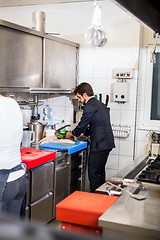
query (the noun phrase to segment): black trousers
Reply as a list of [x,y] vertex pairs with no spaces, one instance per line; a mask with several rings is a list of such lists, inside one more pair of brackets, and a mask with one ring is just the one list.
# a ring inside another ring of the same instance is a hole
[[104,150],[91,152],[89,153],[88,166],[88,175],[90,183],[90,191],[94,193],[96,189],[102,185],[104,182],[105,184],[105,167],[109,154],[111,150],[112,149],[108,149]]
[[7,182],[2,199],[2,213],[7,214],[13,215],[19,217],[20,215],[20,211],[23,199],[26,192],[27,191],[28,179],[26,176],[27,175],[25,175],[14,181],[8,182]]

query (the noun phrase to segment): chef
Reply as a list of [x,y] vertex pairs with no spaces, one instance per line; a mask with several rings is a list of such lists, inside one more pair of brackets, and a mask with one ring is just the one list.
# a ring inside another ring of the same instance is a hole
[[0,213],[13,215],[16,216],[20,216],[20,211],[23,199],[25,194],[27,190],[27,186],[28,182],[25,172],[21,165],[21,160],[20,147],[23,131],[23,124],[21,111],[19,106],[15,100],[11,98],[5,97],[0,94]]
[[110,121],[110,117],[108,108],[103,103],[99,101],[94,97],[94,93],[92,88],[90,84],[83,82],[75,88],[74,92],[77,96],[79,101],[84,105],[83,115],[78,125],[72,131],[67,133],[66,136],[67,138],[71,139],[75,137],[79,137],[82,134],[86,135],[87,131],[90,136],[90,140],[91,140],[89,157],[88,162],[88,173],[90,184],[90,191],[94,193],[97,188],[102,185],[105,181],[105,167],[110,151],[115,147],[113,134]]

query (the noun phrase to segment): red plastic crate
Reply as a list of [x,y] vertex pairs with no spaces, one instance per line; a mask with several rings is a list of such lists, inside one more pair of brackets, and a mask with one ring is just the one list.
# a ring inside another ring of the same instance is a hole
[[99,237],[102,237],[102,227],[95,227],[97,228],[92,227],[84,226],[76,224],[69,223],[63,222],[61,222],[61,230],[64,231],[74,232],[79,234],[83,234],[92,235]]
[[56,157],[56,152],[54,151],[49,151],[36,149],[28,148],[24,148],[22,149],[21,150],[21,159],[24,164],[25,162],[27,166],[27,170],[28,169],[38,166],[47,162],[55,159]]

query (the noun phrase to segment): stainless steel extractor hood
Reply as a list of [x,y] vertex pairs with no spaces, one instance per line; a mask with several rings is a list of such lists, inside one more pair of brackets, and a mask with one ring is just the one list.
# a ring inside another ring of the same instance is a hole
[[0,21],[0,64],[0,92],[8,92],[12,93],[17,92],[40,93],[71,93],[77,84],[78,58],[79,44],[63,39],[41,32],[15,24],[1,20]]
[[133,15],[146,25],[152,29],[153,31],[158,32],[160,33],[160,8],[159,1],[157,0],[112,0],[120,5],[118,4],[126,9]]
[[55,88],[38,88],[22,87],[0,87],[0,93],[18,93],[22,92],[27,93],[37,93],[35,94],[47,93],[64,94],[69,94],[73,92],[73,89],[69,89]]

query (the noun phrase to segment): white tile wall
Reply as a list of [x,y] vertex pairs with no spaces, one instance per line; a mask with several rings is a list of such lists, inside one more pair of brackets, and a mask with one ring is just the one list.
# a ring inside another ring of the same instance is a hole
[[61,122],[62,120],[66,120],[65,117],[66,117],[65,113],[66,109],[65,105],[63,106],[59,106],[55,107],[54,105],[52,112],[53,112],[53,120],[58,121],[56,122]]
[[141,141],[137,140],[136,143],[136,153],[135,151],[136,156],[144,155],[148,155],[149,153],[150,147],[150,143],[148,142]]
[[73,120],[73,108],[71,107],[66,106],[65,111],[65,120],[68,122],[72,122]]
[[115,124],[120,124],[121,118],[120,114],[121,116],[120,110],[118,110],[110,109],[110,113],[111,123],[117,125]]
[[107,79],[105,78],[95,78],[92,87],[93,85],[93,88],[97,91],[94,93],[99,93],[106,94],[107,90]]
[[52,101],[53,105],[53,106],[57,107],[60,106],[58,107],[66,106],[66,97],[64,96],[58,96],[53,98],[53,103]]
[[[103,97],[103,102],[105,102],[106,94],[109,94],[109,102],[111,123],[114,124],[128,125],[131,129],[129,137],[125,139],[115,138],[116,149],[115,147],[110,154],[106,166],[106,177],[108,178],[116,174],[118,170],[124,167],[132,161],[134,154],[137,156],[149,153],[148,152],[149,146],[149,140],[146,135],[147,131],[138,130],[135,136],[135,123],[137,128],[140,124],[143,116],[144,102],[143,94],[144,90],[145,75],[146,71],[144,66],[146,66],[146,52],[145,48],[141,53],[141,57],[139,66],[141,71],[138,71],[138,65],[139,43],[137,39],[133,46],[128,44],[120,46],[109,45],[102,49],[95,49],[84,47],[80,47],[79,58],[79,83],[86,81],[92,85],[95,93],[97,94],[102,93]],[[63,118],[66,123],[71,123],[71,130],[77,125],[73,123],[73,113],[72,98],[76,96],[48,95],[40,95],[41,99],[45,99],[44,105],[39,108],[40,114],[43,115],[43,109],[46,103],[51,104],[53,111],[53,122],[61,122]],[[134,68],[134,79],[128,80],[130,87],[130,95],[129,102],[124,104],[120,104],[113,102],[113,83],[118,80],[113,79],[113,72],[114,68],[126,68]],[[82,114],[82,111],[77,114],[77,124]],[[136,38],[139,39],[139,32],[138,30]],[[20,95],[19,99],[25,97]],[[137,83],[138,85],[138,96],[137,93]],[[134,143],[136,151],[134,152]],[[137,111],[136,108],[136,100],[137,102]],[[134,141],[136,136],[136,143]]]
[[109,179],[111,179],[114,175],[118,173],[118,170],[114,169],[106,169],[106,180]]
[[125,110],[123,111],[121,111],[120,122],[121,126],[122,125],[134,126],[135,124],[135,111]]
[[65,101],[66,107],[68,107],[72,108],[72,98],[73,100],[74,96],[66,96]]
[[139,141],[147,142],[148,143],[150,139],[150,131],[148,130],[139,130],[138,128],[137,132],[137,136],[136,136]]
[[115,148],[111,149],[113,150],[111,151],[109,156],[112,155],[117,155],[118,156],[119,155],[119,151],[120,139],[118,138],[116,138],[114,139],[115,143]]
[[105,60],[104,63],[102,59],[100,60],[101,62],[101,64],[99,64],[99,61],[95,61],[97,62],[93,64],[93,76],[96,80],[96,78],[99,79],[106,79],[107,77],[108,70],[108,66]]
[[118,155],[112,155],[110,154],[107,161],[106,165],[106,169],[117,169],[115,170],[119,169],[119,159]]
[[26,106],[23,108],[21,108],[22,113],[23,117],[23,125],[28,125],[26,124],[30,122],[31,114],[32,116],[32,111],[28,105],[26,108]]
[[133,160],[133,158],[131,157],[123,156],[119,156],[119,170],[123,169],[125,167],[130,164]]
[[133,141],[129,141],[126,139],[122,140],[124,139],[120,140],[120,144],[119,146],[120,148],[119,153],[120,157],[121,155],[123,156],[127,156],[132,157],[133,155],[133,151],[134,143]]
[[135,111],[136,103],[136,96],[137,95],[133,94],[130,93],[129,97],[129,101],[123,104],[119,104],[122,112],[124,110]]

